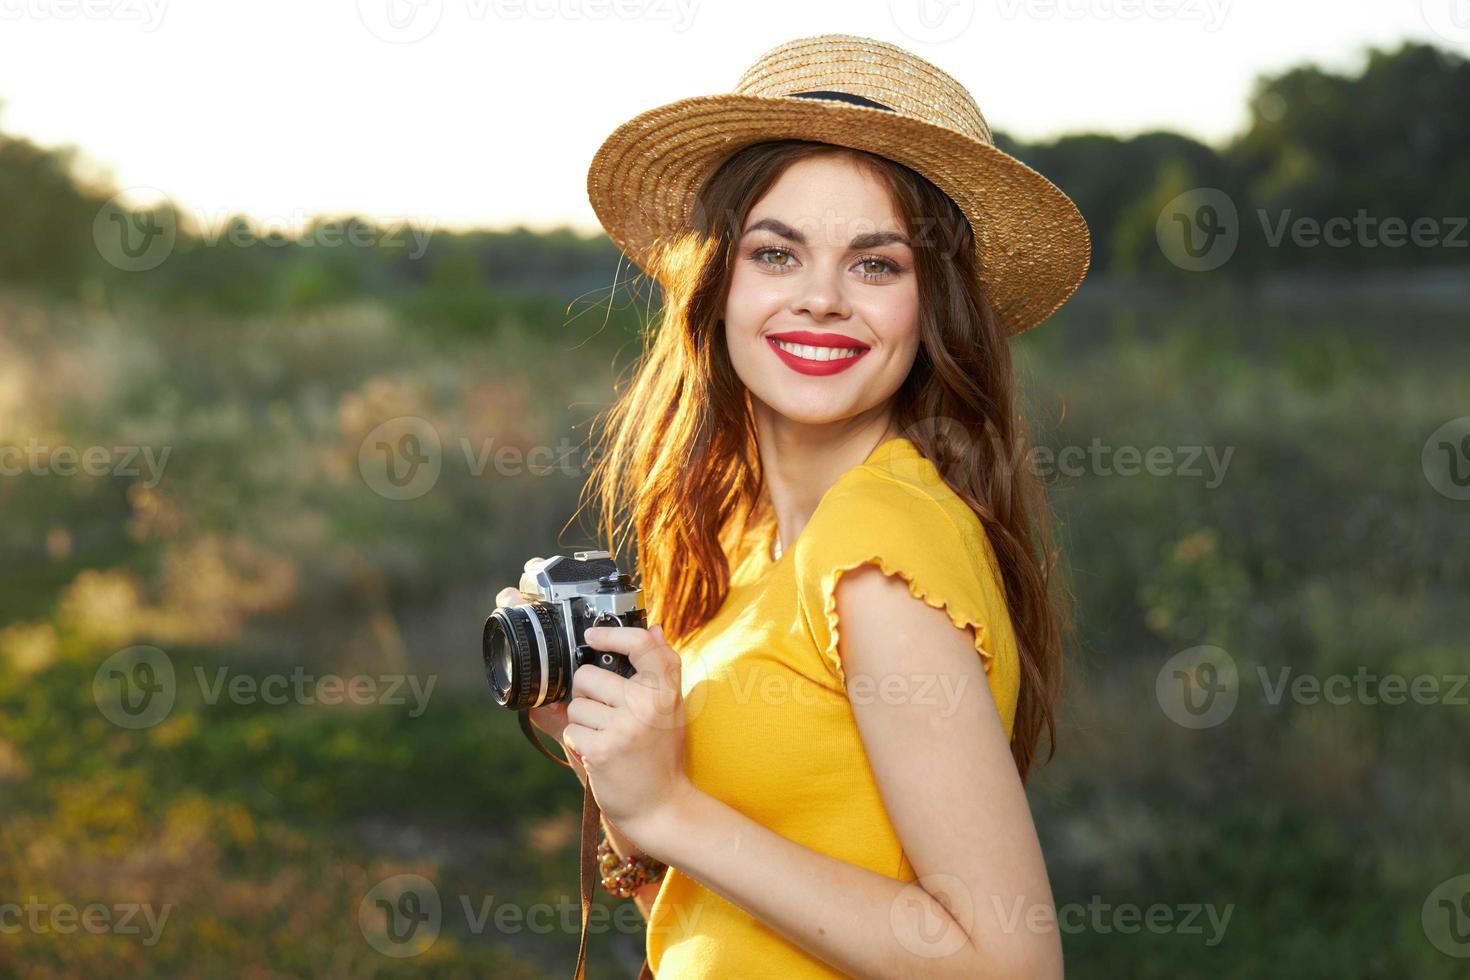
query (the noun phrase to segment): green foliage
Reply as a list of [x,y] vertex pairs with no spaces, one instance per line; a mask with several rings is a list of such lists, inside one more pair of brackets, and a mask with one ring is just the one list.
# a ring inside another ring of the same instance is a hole
[[0,237],[0,282],[31,282],[58,289],[76,281],[93,268],[96,254],[92,244],[92,221],[103,201],[78,187],[73,174],[75,151],[70,149],[57,152],[47,151],[27,141],[0,135],[0,215],[4,215],[7,233]]

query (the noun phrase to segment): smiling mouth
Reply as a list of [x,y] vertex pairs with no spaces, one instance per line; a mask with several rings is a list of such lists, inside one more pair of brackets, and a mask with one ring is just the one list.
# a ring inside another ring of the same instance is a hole
[[854,358],[864,353],[868,348],[817,346],[793,343],[770,337],[770,343],[795,356],[814,361],[828,361]]
[[[784,337],[766,336],[766,340],[775,355],[791,370],[801,375],[816,377],[834,376],[849,370],[869,352],[870,348],[860,342],[835,334],[792,331]],[[800,341],[811,341],[816,343],[804,343]]]

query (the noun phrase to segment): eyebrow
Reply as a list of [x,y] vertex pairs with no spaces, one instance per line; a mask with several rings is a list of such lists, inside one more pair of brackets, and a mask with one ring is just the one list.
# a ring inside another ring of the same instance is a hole
[[[873,248],[891,244],[910,246],[909,238],[898,232],[885,231],[859,235],[853,238],[849,247],[854,249]],[[747,227],[741,238],[759,230],[767,230],[802,245],[807,245],[806,237],[798,230],[775,218],[765,218]]]

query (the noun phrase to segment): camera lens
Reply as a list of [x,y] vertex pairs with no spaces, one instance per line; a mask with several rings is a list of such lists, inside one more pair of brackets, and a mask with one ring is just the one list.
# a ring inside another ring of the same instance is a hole
[[505,629],[498,626],[489,630],[486,640],[485,661],[487,672],[487,677],[499,700],[503,703],[511,690],[514,673],[513,659],[509,639]]
[[526,708],[560,700],[567,689],[566,677],[568,670],[564,631],[548,605],[543,603],[529,603],[496,609],[487,619],[482,638],[482,657],[487,679],[499,705],[514,709]]

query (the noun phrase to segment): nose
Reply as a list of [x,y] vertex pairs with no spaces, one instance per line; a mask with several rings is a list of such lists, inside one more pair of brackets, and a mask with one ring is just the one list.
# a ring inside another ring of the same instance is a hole
[[844,319],[850,315],[850,308],[844,292],[840,270],[829,268],[824,264],[814,263],[809,272],[797,278],[789,310],[794,314],[806,313],[818,321]]

